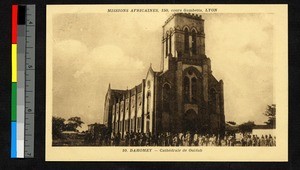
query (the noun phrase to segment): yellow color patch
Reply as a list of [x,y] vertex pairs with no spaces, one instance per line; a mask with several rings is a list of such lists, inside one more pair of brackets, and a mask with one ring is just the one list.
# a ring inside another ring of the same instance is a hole
[[12,82],[17,82],[17,44],[12,44]]

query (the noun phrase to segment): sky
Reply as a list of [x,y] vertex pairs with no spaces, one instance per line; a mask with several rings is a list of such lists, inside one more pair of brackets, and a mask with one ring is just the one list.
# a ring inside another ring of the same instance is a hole
[[[79,116],[85,123],[82,128],[86,129],[87,125],[95,122],[102,123],[103,119],[105,95],[110,82],[112,89],[122,89],[131,88],[140,83],[145,76],[151,63],[154,70],[159,71],[161,60],[161,47],[162,25],[170,14],[166,13],[131,13],[126,15],[118,13],[76,13],[54,14],[53,21],[53,116],[58,116],[67,119],[74,116]],[[275,103],[273,91],[273,23],[272,14],[203,14],[202,16],[205,21],[206,47],[206,54],[211,60],[213,74],[218,80],[222,79],[224,83],[224,105],[226,121],[233,121],[241,123],[251,120],[258,124],[263,124],[267,119],[263,114],[267,105]]]

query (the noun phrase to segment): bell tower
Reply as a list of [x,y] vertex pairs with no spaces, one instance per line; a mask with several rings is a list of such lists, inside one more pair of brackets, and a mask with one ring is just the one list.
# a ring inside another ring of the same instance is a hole
[[181,13],[176,13],[169,17],[163,26],[162,47],[162,69],[164,72],[170,69],[170,60],[185,58],[196,59],[200,60],[201,56],[205,56],[205,42],[204,25],[204,21],[201,15]]

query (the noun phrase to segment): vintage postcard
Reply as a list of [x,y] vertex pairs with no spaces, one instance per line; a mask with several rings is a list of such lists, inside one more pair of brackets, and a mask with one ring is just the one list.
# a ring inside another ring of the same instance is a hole
[[198,5],[48,5],[47,9],[46,132],[46,161],[288,161],[288,78],[287,5]]

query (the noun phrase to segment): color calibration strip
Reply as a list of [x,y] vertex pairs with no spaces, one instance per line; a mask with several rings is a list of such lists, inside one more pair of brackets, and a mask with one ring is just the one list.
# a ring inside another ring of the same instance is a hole
[[12,80],[11,125],[11,158],[26,158],[33,157],[34,140],[34,92],[35,70],[34,66],[35,54],[35,5],[13,5],[12,8]]
[[18,14],[18,7],[17,5],[13,5],[12,8],[12,88],[11,107],[11,156],[12,158],[16,158],[17,156],[17,124],[16,120],[17,114],[17,40]]

